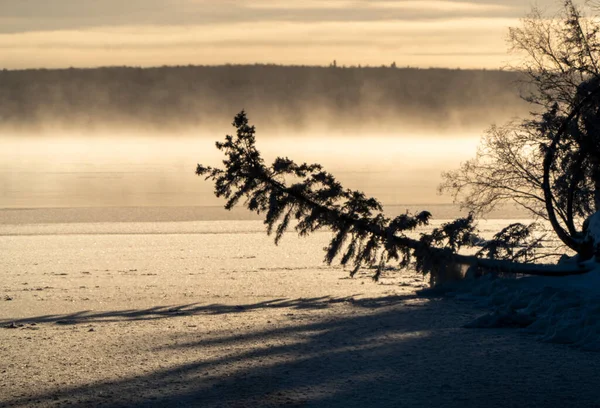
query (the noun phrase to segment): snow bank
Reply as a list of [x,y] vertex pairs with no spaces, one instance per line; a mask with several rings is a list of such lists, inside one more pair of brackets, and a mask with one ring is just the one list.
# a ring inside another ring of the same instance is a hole
[[596,247],[600,242],[600,212],[596,212],[590,216],[586,221],[584,227],[586,238],[592,240]]
[[483,307],[492,307],[493,311],[478,318],[464,327],[473,328],[519,327],[530,333],[537,335],[541,341],[555,343],[569,344],[585,350],[600,351],[600,265],[591,272],[583,275],[563,277],[542,277],[500,278],[489,275],[476,279],[465,280],[453,294],[458,300],[474,302]]

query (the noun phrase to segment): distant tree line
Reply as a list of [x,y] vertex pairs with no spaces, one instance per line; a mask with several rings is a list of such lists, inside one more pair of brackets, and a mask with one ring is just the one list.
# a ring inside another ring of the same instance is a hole
[[257,123],[275,128],[300,128],[317,124],[343,129],[363,126],[367,129],[385,126],[395,129],[401,124],[438,129],[450,126],[464,127],[477,126],[528,112],[527,106],[519,97],[518,84],[520,73],[488,70],[462,70],[377,67],[353,67],[345,68],[263,65],[226,65],[222,66],[188,66],[151,68],[111,67],[92,69],[78,69],[0,70],[0,126],[27,129],[49,126],[86,128],[124,126],[172,129],[228,123],[230,113],[244,109],[250,112]]

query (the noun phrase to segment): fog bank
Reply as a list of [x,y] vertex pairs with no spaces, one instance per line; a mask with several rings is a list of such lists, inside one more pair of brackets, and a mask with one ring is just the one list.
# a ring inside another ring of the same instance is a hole
[[81,129],[89,133],[96,131],[105,133],[121,129],[174,134],[191,129],[220,129],[221,124],[228,124],[236,113],[244,108],[254,122],[271,131],[359,131],[379,133],[477,131],[493,122],[502,122],[512,117],[526,114],[528,107],[519,97],[518,81],[521,75],[514,72],[476,70],[422,69],[382,67],[303,67],[264,65],[230,66],[151,67],[147,69],[123,67],[88,69],[0,71],[0,129],[22,132],[40,132]]
[[294,160],[321,163],[349,188],[363,190],[388,205],[440,204],[451,202],[450,197],[439,197],[436,192],[442,171],[454,168],[474,155],[479,138],[487,126],[526,113],[525,104],[519,99],[517,84],[519,74],[512,72],[435,69],[291,67],[257,65],[244,66],[136,68],[0,71],[0,208],[180,206],[220,206],[223,200],[214,197],[211,184],[194,175],[196,164],[219,165],[222,158],[213,143],[236,130],[231,127],[233,115],[245,108],[252,123],[257,126],[258,147],[268,161],[278,156],[288,156]]

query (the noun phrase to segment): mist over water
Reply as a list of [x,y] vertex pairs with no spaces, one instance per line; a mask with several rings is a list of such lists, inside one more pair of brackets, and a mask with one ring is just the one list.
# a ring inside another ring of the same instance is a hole
[[[76,133],[47,134],[35,136],[3,135],[0,141],[0,208],[109,207],[162,206],[221,206],[224,201],[213,196],[211,184],[194,174],[196,164],[219,165],[223,157],[213,144],[235,129],[225,127],[222,133],[202,131],[179,134],[149,135],[118,132],[88,135]],[[287,156],[295,160],[321,163],[349,188],[362,190],[378,198],[386,205],[436,203],[449,203],[451,198],[437,195],[436,190],[441,171],[451,169],[474,155],[480,135],[439,135],[431,134],[409,135],[374,134],[294,134],[287,132],[280,136],[257,131],[257,146],[268,163],[278,156]]]
[[259,65],[194,66],[149,68],[113,67],[86,69],[0,71],[0,129],[11,129],[45,133],[56,131],[110,132],[127,130],[172,135],[193,129],[218,130],[221,124],[228,124],[236,113],[245,108],[254,123],[271,132],[313,132],[323,129],[364,135],[370,133],[398,135],[403,132],[428,132],[448,134],[458,131],[468,132],[527,113],[530,108],[519,96],[524,90],[519,83],[524,77],[517,72],[484,70],[423,69],[382,67],[319,67]]
[[236,131],[229,124],[236,113],[245,108],[251,123],[257,127],[257,146],[268,163],[278,156],[287,156],[297,162],[320,163],[348,188],[361,190],[390,207],[423,209],[436,204],[452,203],[451,197],[436,194],[442,171],[457,168],[460,163],[473,157],[481,135],[492,122],[502,123],[525,111],[516,85],[521,75],[515,72],[475,70],[309,67],[255,65],[245,66],[134,68],[121,67],[92,69],[0,71],[0,208],[222,207],[224,200],[214,197],[212,184],[194,175],[196,164],[219,166],[223,157],[213,143]]

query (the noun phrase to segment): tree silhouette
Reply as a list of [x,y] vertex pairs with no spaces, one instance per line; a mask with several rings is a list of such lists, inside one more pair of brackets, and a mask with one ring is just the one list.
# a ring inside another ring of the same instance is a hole
[[432,213],[425,211],[415,214],[404,214],[392,219],[383,214],[381,203],[359,191],[346,189],[318,164],[297,164],[289,158],[278,158],[268,167],[256,147],[255,127],[250,125],[243,110],[234,118],[235,136],[227,135],[224,142],[217,142],[216,147],[225,153],[224,168],[206,167],[198,163],[196,174],[214,181],[216,196],[226,198],[225,209],[231,209],[243,199],[243,205],[248,209],[264,216],[268,234],[275,234],[276,245],[292,223],[296,221],[295,229],[301,237],[321,229],[330,229],[334,235],[326,250],[325,261],[330,264],[338,255],[342,265],[352,265],[352,276],[362,267],[376,267],[374,279],[378,279],[387,264],[395,264],[402,268],[413,266],[419,271],[430,274],[430,281],[434,284],[461,273],[461,268],[470,267],[473,272],[492,270],[497,272],[555,276],[588,272],[588,267],[581,265],[571,266],[528,264],[534,256],[534,249],[538,242],[532,235],[531,227],[514,224],[500,232],[474,256],[459,254],[461,248],[472,245],[477,239],[472,215],[447,223],[417,239],[409,237],[407,233],[428,224]]
[[[565,0],[562,20],[547,21],[536,11],[524,21],[523,28],[510,30],[514,47],[529,54],[533,63],[524,67],[534,88],[526,100],[543,108],[530,119],[490,129],[478,156],[457,171],[446,173],[442,190],[451,190],[458,199],[463,194],[463,204],[472,210],[469,216],[447,223],[415,239],[406,234],[429,222],[431,214],[427,211],[390,218],[383,215],[381,203],[361,192],[346,189],[318,164],[297,164],[287,158],[278,158],[267,167],[256,148],[255,130],[242,110],[235,118],[236,137],[227,136],[225,142],[216,145],[227,157],[224,169],[198,166],[196,173],[214,181],[216,195],[227,199],[226,209],[230,209],[242,199],[249,210],[264,214],[268,234],[275,232],[275,243],[279,241],[293,219],[297,221],[295,228],[301,236],[323,228],[331,229],[334,235],[326,251],[325,261],[331,263],[339,254],[341,265],[352,265],[352,275],[363,266],[376,268],[374,278],[378,279],[387,264],[394,263],[401,267],[413,266],[419,271],[430,274],[432,285],[461,274],[468,267],[471,273],[494,272],[557,276],[584,273],[594,268],[587,260],[600,256],[600,170],[600,74],[597,62],[600,51],[599,26],[584,19],[571,0]],[[549,220],[558,238],[578,255],[574,261],[557,265],[537,264],[539,240],[534,237],[532,226],[513,224],[499,232],[474,255],[461,255],[460,250],[478,241],[473,223],[475,212],[483,212],[508,199]]]
[[523,22],[522,27],[510,29],[510,39],[514,49],[526,55],[526,60],[517,67],[527,74],[529,92],[523,97],[539,109],[527,120],[489,129],[475,159],[467,162],[458,170],[446,173],[440,190],[451,192],[464,207],[477,213],[485,213],[500,203],[511,201],[525,208],[534,215],[548,220],[561,242],[579,255],[581,260],[590,259],[597,249],[588,232],[588,219],[600,209],[600,97],[600,26],[596,18],[586,18],[572,0],[565,0],[561,14],[549,20],[536,8]]

